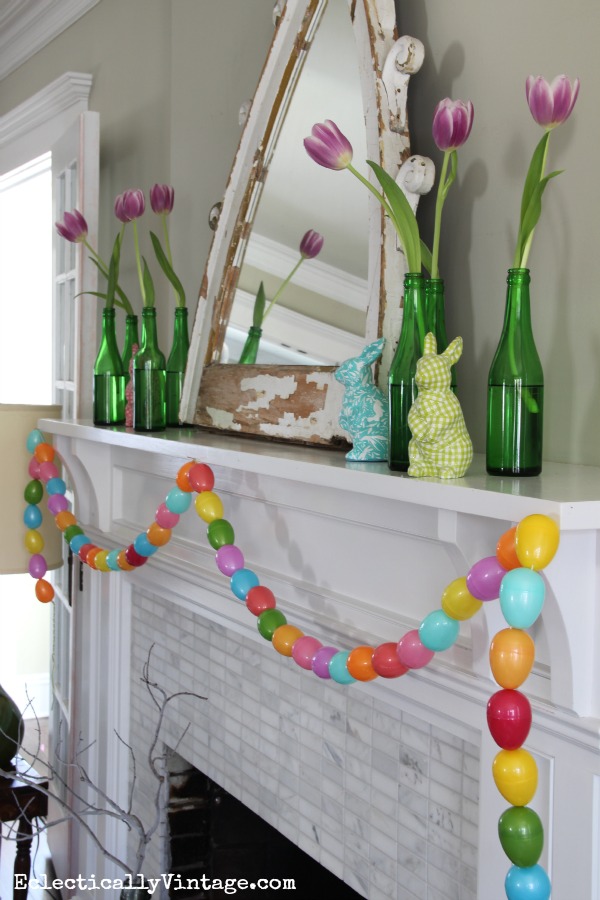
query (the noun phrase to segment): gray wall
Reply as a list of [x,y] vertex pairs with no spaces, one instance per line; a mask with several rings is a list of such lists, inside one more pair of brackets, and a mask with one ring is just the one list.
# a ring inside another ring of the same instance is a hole
[[[528,74],[580,76],[583,86],[573,117],[551,139],[549,166],[566,171],[549,186],[530,258],[534,330],[546,377],[545,457],[556,460],[600,465],[600,427],[596,413],[600,363],[600,311],[597,295],[600,258],[595,246],[598,190],[595,170],[581,174],[600,138],[597,112],[592,108],[597,80],[600,7],[592,0],[503,0],[396,0],[399,32],[417,36],[426,44],[426,63],[411,85],[409,105],[414,151],[442,161],[431,137],[431,118],[436,102],[446,96],[473,100],[476,120],[470,140],[459,153],[459,176],[445,207],[440,268],[447,284],[448,335],[462,334],[466,348],[458,369],[460,395],[476,449],[483,450],[487,372],[502,325],[506,271],[512,261],[521,189],[531,154],[541,134],[529,115],[523,87]],[[90,106],[101,114],[101,249],[108,247],[114,234],[112,211],[113,196],[128,187],[149,187],[155,181],[170,181],[176,188],[176,212],[172,224],[174,253],[193,308],[212,235],[207,225],[207,211],[222,195],[240,134],[237,118],[241,102],[253,94],[272,33],[272,0],[103,0],[86,16],[1,83],[0,115],[67,70],[89,71],[95,76]],[[430,241],[433,196],[424,200],[419,213],[424,238]],[[167,329],[169,306],[165,300],[161,307]],[[134,278],[133,265],[125,277]]]
[[[600,465],[599,387],[600,377],[600,257],[597,248],[598,171],[589,165],[600,142],[599,118],[595,109],[600,72],[599,65],[600,6],[592,0],[502,0],[396,0],[399,32],[417,35],[425,44],[426,62],[411,84],[409,107],[413,150],[442,162],[431,136],[431,119],[437,101],[445,97],[471,99],[476,109],[470,141],[459,151],[459,176],[449,195],[444,214],[440,269],[447,283],[448,336],[463,335],[466,347],[458,369],[460,395],[476,448],[483,451],[487,373],[502,325],[506,269],[512,264],[522,187],[533,149],[543,133],[530,116],[524,93],[526,76],[535,73],[550,78],[561,73],[582,79],[580,95],[571,119],[553,134],[550,141],[549,168],[566,170],[548,186],[530,257],[533,328],[545,375],[545,454],[546,459]],[[431,195],[423,203],[419,212],[423,236],[430,241],[434,199]]]

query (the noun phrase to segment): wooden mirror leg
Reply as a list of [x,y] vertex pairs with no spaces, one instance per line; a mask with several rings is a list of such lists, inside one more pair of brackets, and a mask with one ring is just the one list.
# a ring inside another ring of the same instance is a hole
[[16,842],[16,853],[13,874],[14,872],[14,879],[13,900],[26,900],[28,891],[28,882],[30,873],[31,863],[32,827],[31,822],[26,816],[22,816],[19,821],[19,827]]

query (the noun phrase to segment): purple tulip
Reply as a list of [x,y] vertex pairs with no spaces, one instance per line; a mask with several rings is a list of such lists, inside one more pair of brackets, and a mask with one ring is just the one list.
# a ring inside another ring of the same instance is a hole
[[174,187],[163,184],[155,184],[150,190],[149,194],[151,207],[154,213],[159,214],[170,214],[174,205]]
[[438,148],[444,152],[455,150],[464,144],[468,138],[472,127],[474,114],[473,105],[471,101],[464,102],[460,100],[455,101],[446,98],[437,104],[434,113],[432,130],[434,140]]
[[77,210],[64,213],[63,222],[55,222],[55,227],[58,233],[65,239],[74,243],[82,243],[86,241],[88,233],[88,225],[83,215]]
[[304,139],[304,147],[311,158],[320,165],[333,170],[342,170],[349,166],[353,157],[353,149],[348,139],[341,132],[333,121],[327,120],[323,123],[314,124],[310,136]]
[[550,84],[541,76],[528,76],[526,83],[526,97],[532,115],[535,121],[544,128],[551,129],[563,123],[570,115],[574,107],[579,92],[580,82],[577,77],[572,85],[566,75],[560,74]]
[[318,256],[324,244],[324,236],[313,230],[309,230],[304,235],[300,244],[300,253],[303,258],[308,259],[312,259]]
[[145,201],[143,192],[140,190],[127,190],[115,198],[114,211],[116,216],[121,222],[125,224],[138,218],[145,212]]

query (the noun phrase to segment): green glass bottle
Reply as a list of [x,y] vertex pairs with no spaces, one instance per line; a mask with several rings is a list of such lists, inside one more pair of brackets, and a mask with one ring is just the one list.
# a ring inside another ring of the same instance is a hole
[[125,423],[125,380],[121,358],[117,345],[115,326],[115,308],[104,308],[102,322],[102,336],[99,350],[94,367],[93,412],[93,423],[99,426],[120,425]]
[[128,314],[126,317],[124,343],[122,354],[122,361],[125,378],[125,385],[128,385],[130,378],[130,363],[134,354],[134,348],[139,348],[140,344],[138,332],[138,316],[134,314]]
[[542,470],[544,384],[542,368],[533,337],[530,309],[530,274],[527,268],[515,268],[508,271],[506,307],[502,334],[490,369],[488,383],[486,463],[488,474],[510,476],[537,476]]
[[262,328],[253,325],[249,329],[248,334],[239,359],[239,364],[252,364],[256,363],[257,355],[262,334]]
[[164,430],[166,426],[166,360],[158,345],[156,311],[155,307],[145,307],[142,312],[142,341],[140,349],[135,357],[133,369],[134,407],[134,430],[146,432]]
[[388,465],[391,470],[407,471],[409,464],[408,445],[412,436],[408,424],[408,413],[417,394],[415,379],[417,361],[422,356],[426,331],[425,281],[421,274],[407,273],[404,279],[404,303],[402,324],[399,341],[389,370],[389,448]]
[[176,307],[175,312],[174,331],[172,347],[167,361],[166,372],[166,426],[179,426],[179,409],[183,384],[189,349],[188,316],[188,307]]
[[[438,354],[447,348],[448,342],[445,319],[445,287],[444,280],[440,278],[428,278],[425,282],[425,292],[427,316],[427,330],[435,335]],[[457,389],[456,366],[451,367],[451,387],[455,395]]]

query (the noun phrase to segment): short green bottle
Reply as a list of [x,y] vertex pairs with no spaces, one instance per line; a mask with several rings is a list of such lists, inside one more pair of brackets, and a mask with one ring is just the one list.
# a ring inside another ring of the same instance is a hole
[[490,369],[488,381],[486,461],[488,474],[504,476],[534,476],[540,474],[542,467],[543,434],[544,381],[542,367],[533,337],[530,306],[530,274],[527,268],[514,268],[508,270],[506,305],[502,334]]
[[102,322],[102,334],[100,346],[94,367],[93,404],[93,424],[99,426],[122,425],[125,421],[125,380],[121,358],[116,341],[115,318],[115,309],[111,307],[103,309]]
[[421,274],[407,273],[404,279],[404,302],[402,323],[399,341],[390,368],[388,381],[389,389],[389,446],[388,463],[390,470],[407,471],[409,466],[408,446],[412,436],[408,424],[408,413],[417,394],[415,379],[417,362],[423,353],[426,329],[425,280]]
[[175,309],[174,331],[172,347],[167,361],[166,372],[166,426],[179,426],[179,408],[189,349],[188,316],[188,308],[183,306]]
[[140,349],[135,357],[133,369],[134,391],[134,430],[142,432],[160,431],[166,428],[166,360],[158,345],[156,311],[155,307],[145,307],[142,312],[142,341]]

